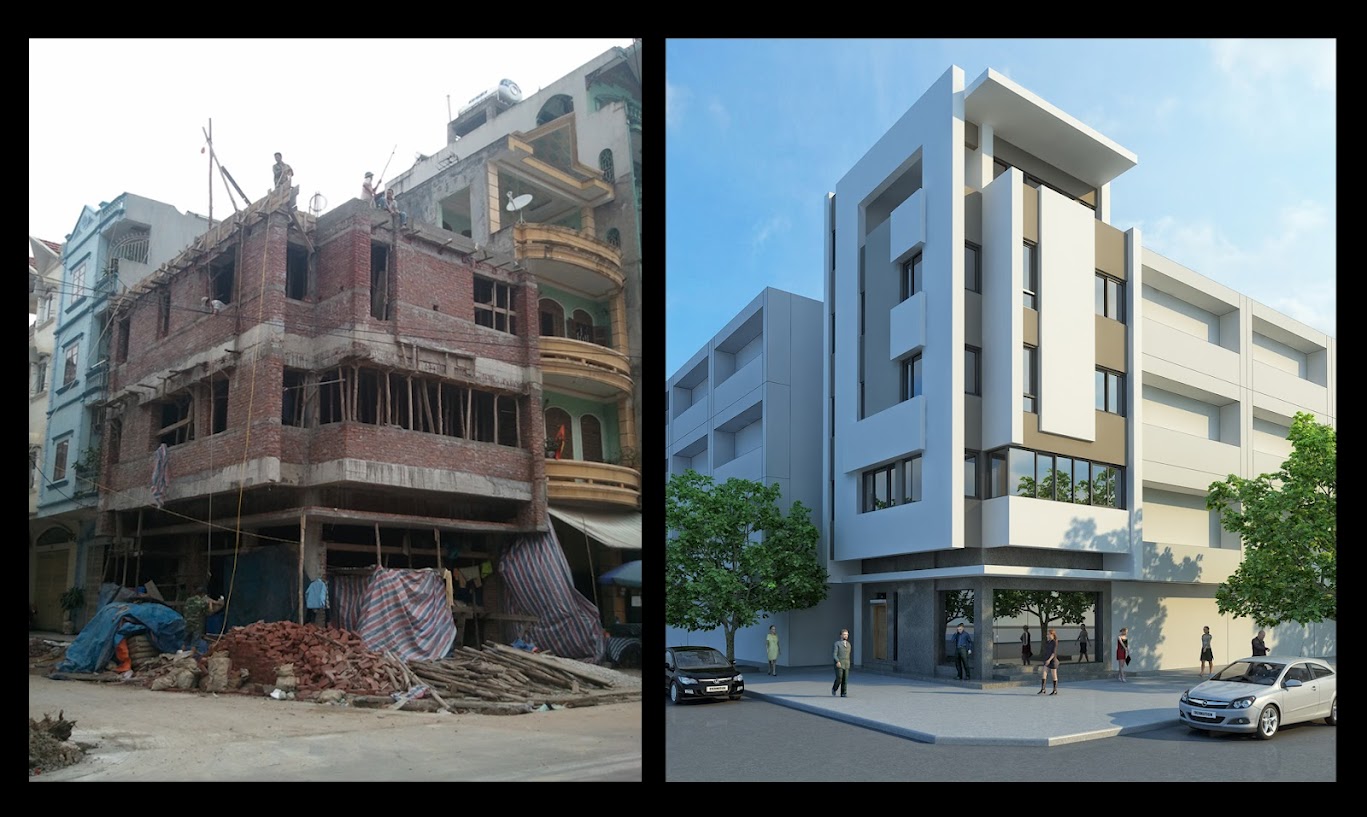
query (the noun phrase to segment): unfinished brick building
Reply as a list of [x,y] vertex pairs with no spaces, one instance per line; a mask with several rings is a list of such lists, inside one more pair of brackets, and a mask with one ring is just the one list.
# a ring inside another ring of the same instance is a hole
[[[538,302],[536,280],[508,258],[488,254],[461,236],[419,224],[400,225],[397,217],[357,199],[316,218],[296,209],[295,190],[281,189],[218,225],[119,300],[113,316],[114,345],[103,466],[102,526],[113,538],[106,575],[152,577],[173,607],[207,577],[211,593],[233,592],[229,623],[302,618],[304,588],[312,578],[363,566],[480,568],[516,535],[546,530],[545,453],[535,306]],[[154,461],[164,443],[167,478],[162,493],[153,486]],[[483,582],[483,607],[492,611],[497,576]]]

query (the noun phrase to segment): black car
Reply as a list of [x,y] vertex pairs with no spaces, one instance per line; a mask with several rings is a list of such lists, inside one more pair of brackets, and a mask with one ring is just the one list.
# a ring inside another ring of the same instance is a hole
[[744,677],[726,656],[714,648],[699,646],[679,646],[666,648],[666,688],[672,702],[676,704],[686,701],[708,698],[738,700],[744,692]]

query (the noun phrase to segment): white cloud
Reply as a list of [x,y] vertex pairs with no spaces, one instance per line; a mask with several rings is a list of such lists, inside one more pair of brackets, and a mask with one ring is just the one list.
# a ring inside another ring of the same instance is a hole
[[729,113],[719,99],[713,98],[708,105],[708,109],[709,113],[720,129],[724,130],[729,128],[731,119]]
[[665,121],[667,129],[677,127],[681,122],[691,96],[691,92],[687,87],[675,85],[666,80],[665,87]]
[[1273,40],[1259,39],[1255,40],[1216,40],[1211,43],[1212,53],[1217,67],[1233,81],[1240,83],[1257,83],[1269,81],[1288,81],[1298,85],[1303,76],[1313,88],[1333,93],[1336,88],[1336,41],[1323,39]]
[[753,232],[751,244],[754,251],[759,251],[768,240],[775,234],[788,232],[791,228],[791,224],[788,218],[782,215],[776,215],[756,226]]

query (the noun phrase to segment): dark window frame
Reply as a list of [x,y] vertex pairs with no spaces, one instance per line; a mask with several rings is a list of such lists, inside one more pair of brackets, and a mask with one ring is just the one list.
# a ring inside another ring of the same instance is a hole
[[[964,498],[981,499],[981,473],[978,466],[981,459],[979,451],[966,451],[964,457],[965,477]],[[970,461],[972,465],[972,478],[970,479],[967,472]]]
[[1100,295],[1101,303],[1096,311],[1097,315],[1125,324],[1125,282],[1100,270],[1096,270],[1096,285],[1101,288]]
[[1023,373],[1023,382],[1022,406],[1023,410],[1030,413],[1038,413],[1039,406],[1038,383],[1038,347],[1026,344],[1022,347],[1025,355],[1029,357],[1029,366],[1027,367],[1023,358],[1022,367],[1029,370]]
[[[1118,465],[1015,445],[1010,445],[985,452],[990,468],[995,468],[999,462],[1001,479],[995,479],[990,474],[986,482],[986,499],[995,499],[1004,496],[1026,496],[1015,492],[1015,487],[1010,484],[1010,460],[1012,451],[1030,456],[1030,478],[1035,481],[1035,496],[1025,498],[1037,498],[1095,507],[1106,507],[1122,510],[1126,509],[1124,489],[1125,468]],[[1039,475],[1040,457],[1051,457],[1050,470],[1057,471],[1060,459],[1069,461],[1070,500],[1039,496],[1040,484]],[[1098,477],[1107,478],[1107,474],[1115,474],[1109,503],[1095,501],[1094,483]],[[1083,492],[1077,488],[1078,464],[1084,464],[1088,476],[1085,502],[1081,497]]]
[[[923,352],[917,352],[904,359],[901,368],[901,402],[923,396],[924,383],[923,362]],[[923,369],[918,383],[916,371],[918,367]]]
[[[516,322],[517,312],[515,305],[518,286],[475,274],[473,278],[473,296],[475,324],[516,336]],[[488,287],[488,300],[481,300],[482,296],[481,287]]]
[[[897,505],[895,464],[888,464],[862,472],[861,479],[860,513],[866,513],[884,509]],[[886,491],[887,500],[880,500],[877,495],[880,478]]]
[[1125,390],[1125,374],[1098,366],[1095,370],[1096,375],[1094,382],[1096,386],[1095,405],[1096,410],[1114,414],[1124,417],[1126,397]]
[[924,270],[923,251],[918,251],[907,261],[903,263],[901,277],[901,302],[922,292],[924,285]]
[[[1039,310],[1039,244],[1025,239],[1022,247],[1031,250],[1028,254],[1023,251],[1022,260],[1022,276],[1023,282],[1022,293],[1023,297],[1022,302],[1024,307]],[[1027,258],[1030,263],[1025,263]]]
[[966,360],[970,352],[973,356],[974,364],[972,368],[973,382],[969,384],[967,373],[965,375],[965,394],[977,396],[981,396],[981,377],[982,351],[980,347],[969,345],[965,345],[965,355]]
[[[973,242],[965,241],[965,288],[969,291],[981,293],[981,246]],[[967,255],[967,250],[973,250],[973,268],[970,273]]]

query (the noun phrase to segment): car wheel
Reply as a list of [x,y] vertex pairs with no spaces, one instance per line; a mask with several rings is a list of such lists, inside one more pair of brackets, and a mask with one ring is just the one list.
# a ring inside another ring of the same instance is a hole
[[677,683],[672,683],[669,690],[671,702],[675,704],[680,704],[680,691]]
[[1337,724],[1337,716],[1336,712],[1337,706],[1336,696],[1331,703],[1330,711],[1328,716],[1324,718],[1325,723],[1332,726]]
[[1280,723],[1280,713],[1275,705],[1268,704],[1263,709],[1258,719],[1256,735],[1263,740],[1269,740],[1277,733]]

